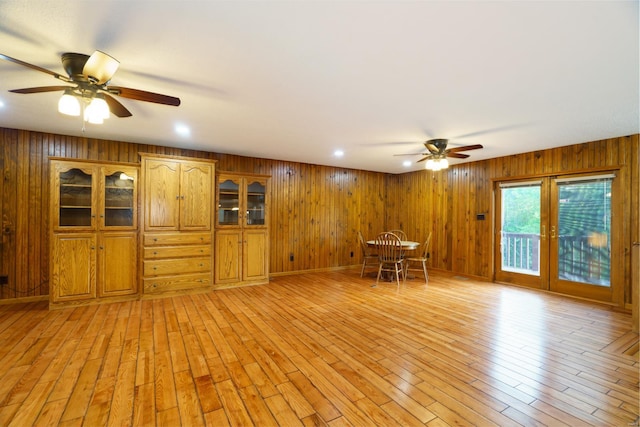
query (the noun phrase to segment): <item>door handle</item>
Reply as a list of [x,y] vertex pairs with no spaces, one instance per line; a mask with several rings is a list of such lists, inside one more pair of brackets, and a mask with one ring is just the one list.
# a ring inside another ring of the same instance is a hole
[[555,226],[551,226],[550,235],[550,236],[553,240],[556,236],[556,228]]
[[541,227],[542,230],[540,236],[541,239],[545,239],[546,237],[546,227],[547,226],[543,225]]

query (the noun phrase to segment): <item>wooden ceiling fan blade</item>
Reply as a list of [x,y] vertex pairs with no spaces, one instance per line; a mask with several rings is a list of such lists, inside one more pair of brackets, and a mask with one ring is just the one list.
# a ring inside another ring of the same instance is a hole
[[132,113],[117,100],[108,94],[104,93],[104,98],[108,106],[111,113],[120,118],[132,116]]
[[108,92],[113,95],[121,96],[125,98],[173,106],[179,106],[181,102],[179,98],[171,96],[150,92],[141,90],[115,86],[108,86]]
[[417,161],[417,163],[425,161],[433,157],[429,155],[428,155]]
[[101,85],[109,81],[113,77],[119,66],[119,61],[107,54],[103,52],[96,50],[87,60],[83,68],[83,74],[91,81]]
[[61,75],[57,73],[47,69],[23,61],[6,55],[0,53],[0,58],[32,69],[38,71],[51,75],[56,78],[63,81],[68,82],[73,81],[69,77]]
[[445,154],[447,155],[447,157],[462,159],[465,159],[471,156],[464,154],[453,152],[449,152]]
[[479,144],[474,144],[476,145],[471,145],[451,148],[447,150],[448,153],[452,153],[463,151],[467,151],[472,150],[481,149],[484,147],[483,146]]
[[73,88],[72,86],[47,86],[43,87],[37,87],[18,89],[14,89],[8,91],[10,92],[24,94],[40,93],[58,91],[62,91]]

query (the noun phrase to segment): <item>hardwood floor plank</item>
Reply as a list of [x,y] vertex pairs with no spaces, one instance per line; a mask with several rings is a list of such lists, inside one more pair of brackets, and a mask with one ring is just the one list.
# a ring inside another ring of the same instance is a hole
[[172,408],[177,407],[176,389],[171,361],[171,355],[169,351],[164,351],[155,355],[155,405],[158,412],[161,412]]
[[[215,387],[222,402],[226,414],[231,425],[246,426],[252,426],[254,424],[241,398],[237,388],[231,380],[227,380],[222,382],[216,383]],[[241,391],[244,388],[240,388]]]
[[[78,380],[72,390],[69,399],[73,404],[66,407],[62,415],[61,420],[66,421],[77,418],[84,417],[92,397],[98,375],[101,365],[101,359],[93,359],[87,361],[82,368]],[[53,402],[62,401],[66,401],[63,399],[53,400]]]
[[45,301],[0,308],[0,425],[186,425],[279,425],[332,426],[423,425],[626,426],[638,421],[639,353],[627,354],[638,341],[631,333],[631,316],[602,305],[527,289],[451,277],[434,270],[427,286],[417,279],[401,285],[382,283],[376,288],[356,269],[278,277],[266,285],[150,300],[131,301],[50,311]]
[[133,419],[132,424],[135,426],[151,426],[156,425],[156,412],[154,390],[154,383],[144,383],[136,386],[135,385],[133,407]]
[[239,395],[243,403],[256,426],[265,425],[270,425],[274,426],[279,425],[272,412],[267,405],[267,403],[255,386],[248,386],[238,390]]
[[204,424],[204,420],[201,407],[192,375],[189,371],[180,371],[175,373],[176,392],[177,396],[178,406],[180,413],[180,419],[182,424],[196,426]]
[[285,426],[291,426],[293,427],[298,426],[302,427],[303,423],[302,422],[293,410],[287,403],[281,394],[276,394],[265,399],[265,401],[276,421],[276,425]]

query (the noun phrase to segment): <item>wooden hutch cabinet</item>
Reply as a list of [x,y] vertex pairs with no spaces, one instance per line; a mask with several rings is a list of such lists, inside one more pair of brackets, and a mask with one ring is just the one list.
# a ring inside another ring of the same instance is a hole
[[216,248],[216,254],[215,283],[217,288],[241,285],[268,283],[269,278],[269,239],[267,218],[268,214],[268,190],[269,176],[264,175],[244,174],[223,172],[218,175],[217,183]]
[[137,241],[138,169],[136,165],[55,159],[51,159],[50,165],[51,183],[51,251],[52,255],[50,301],[50,307],[88,304],[106,298],[129,298],[137,293]]
[[209,289],[213,283],[213,274],[212,261],[213,229],[212,222],[215,169],[215,161],[182,157],[147,154],[141,154],[143,181],[143,234],[141,251],[142,255],[142,273],[143,289],[145,294],[165,293],[190,289]]

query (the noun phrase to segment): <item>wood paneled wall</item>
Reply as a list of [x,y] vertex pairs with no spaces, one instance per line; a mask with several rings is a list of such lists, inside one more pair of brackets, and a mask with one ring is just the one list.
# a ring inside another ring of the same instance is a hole
[[[424,171],[395,175],[275,160],[253,158],[166,147],[0,128],[0,165],[4,174],[0,184],[0,211],[2,215],[2,237],[0,251],[0,274],[9,276],[9,285],[0,285],[0,299],[20,298],[48,294],[49,257],[48,212],[49,197],[48,160],[49,156],[137,163],[141,152],[215,159],[219,170],[267,174],[271,176],[270,234],[270,270],[272,274],[332,268],[357,264],[361,261],[355,233],[361,229],[365,237],[372,238],[381,230],[403,228],[412,239],[423,240],[429,232],[433,232],[430,267],[488,279],[492,277],[492,179],[616,166],[620,168],[625,190],[625,248],[630,248],[633,236],[638,240],[638,211],[631,206],[638,206],[638,135],[588,143],[508,157],[463,164],[436,174]],[[625,254],[626,301],[631,302],[630,255]],[[476,213],[485,213],[485,221],[476,220]]]
[[322,269],[358,264],[360,259],[356,236],[357,229],[370,236],[385,228],[386,174],[274,160],[260,159],[149,145],[50,134],[38,132],[0,128],[0,162],[4,179],[0,181],[0,210],[3,219],[2,238],[0,250],[0,274],[9,276],[9,285],[0,285],[0,299],[21,298],[48,294],[49,258],[48,209],[49,199],[49,156],[85,159],[139,163],[139,152],[217,159],[217,170],[259,173],[271,175],[270,234],[270,272],[276,273]]
[[[589,171],[610,168],[618,168],[622,191],[623,239],[624,253],[612,256],[624,256],[624,303],[631,304],[632,280],[639,280],[632,276],[631,259],[631,247],[640,235],[638,228],[639,221],[637,208],[640,189],[638,167],[639,134],[611,139],[462,164],[440,172],[423,171],[388,176],[387,225],[391,228],[401,228],[416,239],[424,239],[429,232],[433,232],[430,262],[430,267],[492,280],[493,276],[492,234],[493,226],[493,180]],[[476,214],[485,214],[485,220],[476,220]]]

